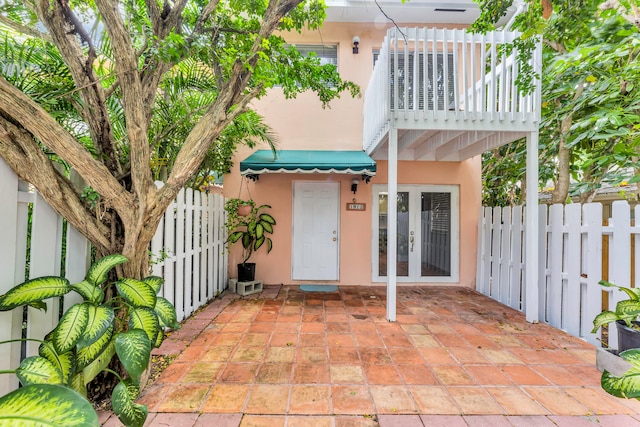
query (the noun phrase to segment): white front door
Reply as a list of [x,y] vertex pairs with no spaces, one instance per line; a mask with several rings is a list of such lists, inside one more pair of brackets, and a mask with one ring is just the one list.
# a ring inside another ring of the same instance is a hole
[[[398,185],[397,200],[397,258],[396,273],[398,282],[458,282],[459,219],[459,187],[452,185]],[[373,185],[374,200],[373,207],[374,223],[377,227],[374,231],[374,243],[379,249],[374,252],[373,265],[374,269],[373,274],[374,281],[386,281],[387,263],[387,241],[386,237],[388,200],[386,185]]]
[[339,249],[339,183],[294,182],[293,187],[292,271],[292,280],[338,280]]

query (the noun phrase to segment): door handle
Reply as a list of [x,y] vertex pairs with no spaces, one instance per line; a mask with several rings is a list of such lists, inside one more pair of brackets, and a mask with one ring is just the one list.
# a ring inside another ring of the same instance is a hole
[[413,252],[414,244],[414,238],[413,234],[411,235],[409,240],[411,244],[410,249],[411,252]]

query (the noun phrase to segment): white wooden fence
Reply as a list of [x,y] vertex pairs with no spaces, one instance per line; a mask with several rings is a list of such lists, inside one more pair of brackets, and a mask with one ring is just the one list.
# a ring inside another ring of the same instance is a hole
[[[224,246],[224,202],[222,196],[206,194],[190,190],[183,190],[168,210],[152,243],[153,274],[163,276],[165,280],[163,295],[175,304],[180,321],[226,288],[227,256]],[[0,247],[0,295],[19,283],[24,282],[27,270],[29,278],[47,275],[63,275],[73,282],[82,281],[90,263],[90,245],[81,234],[65,223],[28,184],[20,180],[0,158],[0,227],[3,237]],[[24,337],[42,339],[57,323],[60,313],[80,299],[74,292],[62,299],[50,299],[46,312],[29,308],[26,314],[20,309],[0,313],[0,341],[20,339]],[[23,357],[37,354],[38,343],[28,341],[24,350],[20,342],[0,343],[0,370],[16,369]],[[1,374],[0,379],[0,396],[14,389],[19,385],[14,374]],[[31,209],[31,226],[29,239],[29,211]],[[158,256],[166,257],[158,262]]]
[[[601,287],[598,283],[603,278],[620,285],[633,286],[640,284],[640,251],[635,250],[640,239],[640,227],[634,225],[630,217],[640,218],[640,206],[636,206],[633,211],[626,201],[613,202],[611,218],[603,218],[601,203],[539,206],[539,319],[595,345],[600,345],[601,331],[596,334],[591,333],[593,318],[604,309],[614,310],[617,302],[625,298],[625,294],[617,290]],[[524,311],[525,288],[524,259],[524,207],[482,208],[479,224],[479,238],[476,286],[478,291],[518,310]],[[608,336],[609,347],[617,348],[617,335],[613,333]]]

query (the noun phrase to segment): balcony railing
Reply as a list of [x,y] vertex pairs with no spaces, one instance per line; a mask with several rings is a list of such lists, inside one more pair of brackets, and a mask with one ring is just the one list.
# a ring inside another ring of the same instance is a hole
[[[392,125],[398,128],[423,129],[534,130],[539,120],[539,80],[533,93],[521,94],[516,85],[520,70],[516,60],[517,50],[511,43],[518,37],[517,33],[503,31],[480,34],[472,34],[462,30],[418,28],[390,28],[385,38],[365,94],[363,144],[366,151],[371,153]],[[529,60],[535,71],[539,68],[534,64],[540,64],[540,45]]]

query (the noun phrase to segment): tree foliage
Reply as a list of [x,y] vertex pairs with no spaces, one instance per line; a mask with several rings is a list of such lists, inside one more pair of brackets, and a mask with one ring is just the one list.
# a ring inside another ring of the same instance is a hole
[[[262,120],[249,110],[250,101],[264,95],[267,89],[278,86],[288,98],[312,89],[324,105],[345,91],[356,96],[360,90],[352,83],[341,80],[334,65],[322,65],[316,57],[304,57],[284,40],[287,32],[319,28],[324,19],[324,4],[319,0],[173,0],[93,1],[58,0],[10,0],[0,6],[0,50],[0,155],[20,178],[32,183],[49,204],[92,242],[100,255],[122,252],[130,261],[120,273],[140,279],[146,272],[147,247],[164,210],[184,185],[199,180],[194,176],[202,166],[203,176],[210,170],[229,168],[229,158],[238,143],[274,142]],[[93,197],[83,198],[86,188],[78,188],[52,165],[58,161],[80,174]],[[158,190],[152,180],[166,171],[166,184]]]
[[[625,181],[634,182],[640,125],[640,111],[638,107],[640,70],[638,59],[640,36],[634,15],[638,9],[630,2],[584,1],[531,2],[527,11],[515,20],[514,26],[522,31],[525,38],[533,33],[541,33],[543,37],[542,116],[540,130],[540,144],[541,186],[552,181],[552,202],[564,203],[570,196],[577,196],[582,201],[590,201],[598,188],[604,184],[617,185]],[[525,149],[523,140],[483,155],[483,168],[485,172],[485,204],[519,203],[524,199],[521,191],[524,178]],[[482,7],[495,11],[498,6],[492,1],[486,1]]]

